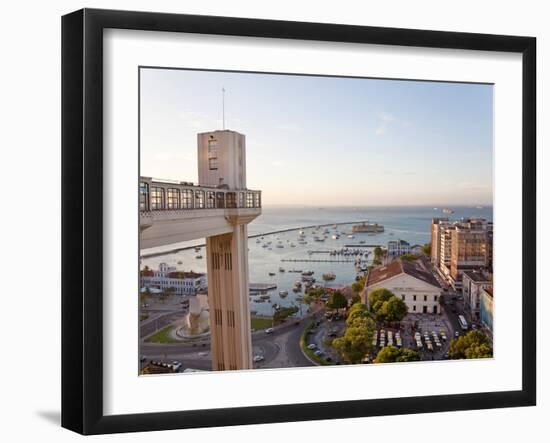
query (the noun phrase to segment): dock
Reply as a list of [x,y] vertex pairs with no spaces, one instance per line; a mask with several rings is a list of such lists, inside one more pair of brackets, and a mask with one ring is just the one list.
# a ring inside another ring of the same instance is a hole
[[276,289],[277,285],[273,283],[250,283],[249,286],[249,292],[254,293],[258,292],[262,292]]

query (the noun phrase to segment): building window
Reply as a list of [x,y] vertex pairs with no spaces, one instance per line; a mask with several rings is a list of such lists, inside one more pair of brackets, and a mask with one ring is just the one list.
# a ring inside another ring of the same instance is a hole
[[424,295],[424,301],[427,301],[427,295]]
[[413,305],[413,311],[416,311],[416,305]]
[[212,209],[210,208],[215,208],[215,193],[212,191],[208,191],[206,194],[206,199],[207,197],[206,203],[206,207]]
[[416,301],[417,300],[417,296],[415,295],[413,295],[413,301]]
[[173,188],[168,188],[167,193],[167,208],[170,209],[179,209],[180,205],[180,196],[179,189]]
[[239,194],[239,208],[244,208],[245,206],[245,193],[241,192]]
[[405,296],[403,293],[401,296],[403,301],[405,301]]
[[165,205],[165,191],[163,188],[157,187],[151,187],[151,193],[150,200],[151,210],[160,210],[164,209]]
[[436,295],[434,295],[434,302],[437,302],[438,298],[438,296]]
[[258,192],[254,193],[254,206],[255,208],[259,208],[260,206],[260,194],[261,193]]
[[229,192],[225,194],[226,200],[226,207],[229,208],[235,208],[237,207],[236,194],[235,192]]
[[147,183],[141,182],[140,185],[140,210],[144,211],[149,210],[149,186]]
[[218,168],[218,144],[217,140],[212,139],[208,141],[208,159],[209,169],[212,170],[217,170]]
[[249,208],[253,208],[254,202],[254,194],[250,192],[246,193],[246,207]]
[[205,206],[204,195],[204,191],[196,191],[195,194],[195,208],[203,209]]
[[434,305],[433,308],[433,313],[436,314],[437,314],[438,311],[437,306],[438,305]]
[[190,209],[193,208],[193,190],[187,189],[183,189],[182,192],[182,208],[186,209]]

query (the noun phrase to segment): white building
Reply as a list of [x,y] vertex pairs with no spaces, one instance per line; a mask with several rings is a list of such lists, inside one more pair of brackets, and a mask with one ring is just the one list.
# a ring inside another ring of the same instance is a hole
[[407,241],[403,240],[392,240],[387,242],[387,247],[388,257],[397,257],[402,255],[411,253],[411,246]]
[[428,268],[428,265],[421,259],[410,261],[396,260],[389,264],[384,266],[379,266],[371,270],[368,275],[364,290],[361,297],[363,303],[367,303],[368,294],[376,289],[383,288],[388,289],[405,302],[408,308],[409,313],[440,313],[441,311],[439,300],[442,290],[438,282]]
[[489,274],[481,270],[468,270],[463,272],[462,277],[462,290],[464,298],[464,308],[470,315],[472,320],[479,321],[480,319],[480,310],[482,293],[483,289],[487,288],[492,286],[492,279]]
[[143,269],[140,273],[140,283],[142,287],[154,288],[162,290],[166,290],[173,287],[174,293],[180,295],[195,295],[201,289],[206,288],[206,278],[205,274],[201,273],[178,271],[176,267],[170,266],[165,263],[161,263],[158,270]]

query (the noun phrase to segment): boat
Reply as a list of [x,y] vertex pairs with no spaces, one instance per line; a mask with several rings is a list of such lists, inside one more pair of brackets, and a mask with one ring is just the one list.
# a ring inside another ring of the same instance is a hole
[[360,244],[364,244],[367,242],[364,240],[360,240],[359,242]]
[[300,274],[303,276],[312,276],[314,273],[314,271],[308,270],[309,271],[304,271]]
[[202,259],[203,258],[202,255],[198,255],[194,258],[198,259]]
[[349,239],[353,239],[354,237],[354,235],[350,234],[346,237]]
[[270,295],[266,295],[268,294],[264,295],[260,295],[260,297],[259,298],[263,300],[268,300],[270,299]]
[[379,233],[384,232],[384,226],[377,223],[371,223],[367,221],[360,224],[354,225],[352,227],[352,232],[357,233],[361,232],[372,233]]
[[454,212],[455,211],[449,208],[443,208],[442,211],[443,213],[448,214],[453,214]]
[[301,235],[305,234],[304,233],[304,230],[300,230],[299,233]]
[[283,291],[279,291],[279,296],[283,298],[284,298],[288,295],[288,291],[286,290],[281,290]]
[[336,275],[332,272],[328,272],[330,273],[326,273],[322,274],[322,276],[323,280],[327,281],[331,281],[335,279],[336,277]]
[[269,272],[269,274],[268,272],[269,276],[273,276],[277,275],[273,272]]
[[280,273],[285,272],[285,269],[281,267],[279,268],[279,272],[282,272]]
[[202,249],[200,248],[202,247],[198,246],[194,248],[195,252],[198,252]]
[[332,239],[337,240],[335,239],[339,239],[339,235],[338,234],[334,234],[333,236],[332,234]]
[[182,265],[183,263],[181,260],[177,262],[178,265]]
[[302,271],[303,270],[292,269],[287,272],[294,273],[301,273]]

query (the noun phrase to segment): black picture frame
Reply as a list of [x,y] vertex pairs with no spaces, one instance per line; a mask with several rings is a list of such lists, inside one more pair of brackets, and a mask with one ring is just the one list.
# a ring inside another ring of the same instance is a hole
[[[97,434],[326,419],[526,406],[536,405],[536,82],[536,38],[527,37],[432,31],[191,15],[83,9],[64,16],[62,20],[62,426],[82,434]],[[103,412],[103,302],[102,298],[103,234],[102,186],[103,168],[103,98],[103,30],[108,28],[307,40],[509,52],[522,54],[523,77],[522,118],[522,206],[522,345],[522,389],[514,391],[295,404],[106,416]]]

